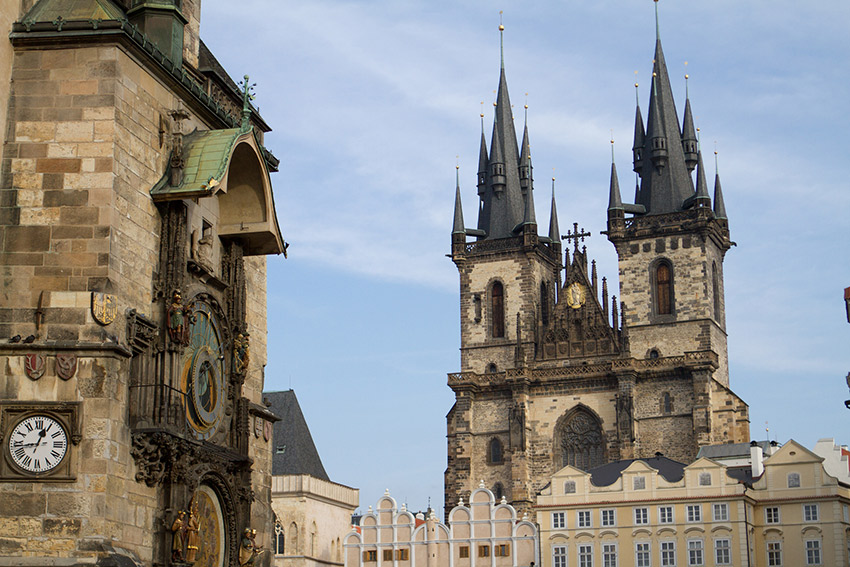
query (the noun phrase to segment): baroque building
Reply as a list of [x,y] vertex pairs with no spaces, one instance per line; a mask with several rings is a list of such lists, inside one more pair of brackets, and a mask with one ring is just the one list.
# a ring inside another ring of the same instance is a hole
[[446,507],[464,497],[481,481],[522,511],[531,507],[536,493],[566,464],[585,470],[619,459],[648,458],[659,452],[686,464],[694,460],[701,445],[749,441],[748,407],[729,387],[723,291],[723,258],[732,244],[718,175],[710,198],[689,99],[680,126],[661,45],[657,37],[647,120],[636,110],[633,167],[639,178],[634,204],[623,204],[616,168],[612,162],[607,234],[619,258],[619,299],[609,295],[607,279],[600,279],[581,242],[590,235],[577,226],[561,236],[553,190],[548,232],[540,235],[535,215],[533,170],[527,124],[518,147],[502,58],[492,134],[488,144],[482,128],[477,184],[478,216],[476,228],[465,228],[459,180],[456,192],[451,257],[460,275],[461,369],[447,378],[456,400],[447,417],[448,465],[445,475]]
[[[252,106],[248,80],[239,89],[200,39],[200,0],[17,0],[3,3],[0,89],[4,137],[0,181],[0,244],[3,279],[0,283],[0,496],[0,554],[6,564],[51,565],[81,564],[234,566],[250,540],[244,529],[255,529],[254,542],[269,549],[273,530],[271,504],[271,431],[275,418],[262,398],[266,352],[266,255],[285,252],[275,212],[270,176],[278,161],[262,145],[268,126]],[[269,553],[257,561],[269,565]]]

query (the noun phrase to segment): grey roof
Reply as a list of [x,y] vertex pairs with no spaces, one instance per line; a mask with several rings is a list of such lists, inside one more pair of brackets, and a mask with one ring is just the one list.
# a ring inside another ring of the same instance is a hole
[[560,242],[559,226],[556,207],[554,187],[554,177],[552,183],[552,193],[550,214],[549,227],[549,237],[552,242]]
[[692,112],[689,98],[686,98],[685,110],[683,119],[682,142],[686,161],[689,171],[692,171],[697,159],[696,152],[692,151],[697,147],[698,140],[696,134]]
[[293,390],[274,392],[265,392],[264,397],[268,398],[271,403],[269,410],[282,419],[274,424],[273,447],[273,458],[272,475],[283,475],[307,474],[323,480],[330,480],[324,468],[295,394]]
[[612,159],[611,170],[611,175],[609,195],[608,211],[617,210],[623,210],[623,205],[620,193],[616,165]]
[[662,456],[657,456],[652,458],[642,459],[631,459],[615,461],[590,470],[591,480],[594,486],[609,486],[619,479],[623,471],[636,461],[640,461],[657,470],[662,477],[669,482],[677,482],[683,478],[686,465]]
[[710,207],[710,198],[708,192],[704,165],[701,151],[699,151],[697,155],[697,179],[696,198],[697,206],[701,205]]
[[[660,39],[656,39],[656,44],[652,83],[642,164],[639,170],[641,176],[640,203],[646,208],[647,214],[660,214],[682,210],[684,201],[694,194],[694,186],[685,161],[677,113]],[[658,145],[663,145],[666,151],[666,159],[660,167],[653,158],[654,148]]]
[[454,215],[452,234],[459,233],[465,233],[464,221],[462,211],[461,197],[459,183],[459,170],[455,170],[458,172],[457,175],[456,195]]
[[727,215],[723,198],[720,180],[719,173],[716,173],[715,180],[714,203],[714,213],[716,218],[721,219],[727,219]]

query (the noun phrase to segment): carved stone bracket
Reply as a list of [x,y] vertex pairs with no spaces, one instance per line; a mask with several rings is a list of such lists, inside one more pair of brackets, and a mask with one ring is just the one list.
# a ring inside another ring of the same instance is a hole
[[143,315],[139,313],[134,309],[130,309],[127,313],[127,341],[134,354],[139,354],[149,349],[156,344],[156,340],[158,336],[158,328],[155,322]]

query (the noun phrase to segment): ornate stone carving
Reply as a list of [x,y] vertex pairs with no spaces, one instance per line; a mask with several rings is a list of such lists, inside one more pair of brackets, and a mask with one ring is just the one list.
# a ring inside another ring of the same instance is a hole
[[173,290],[183,288],[187,257],[187,206],[181,201],[172,201],[160,205],[161,221],[160,262],[158,278],[155,284],[154,297],[159,299],[164,297]]
[[33,380],[37,380],[44,375],[46,368],[46,357],[41,354],[36,354],[34,353],[25,355],[25,361],[24,366],[26,375]]
[[130,309],[127,314],[127,341],[134,354],[138,354],[147,350],[154,344],[158,335],[157,325],[150,319],[139,313],[134,309]]
[[60,353],[56,355],[56,372],[58,377],[66,381],[73,377],[77,369],[77,355],[70,353]]
[[226,247],[224,256],[222,260],[222,276],[224,281],[228,286],[225,292],[226,315],[235,333],[243,332],[246,327],[246,305],[247,299],[243,252],[242,245],[231,241]]
[[117,297],[111,294],[95,292],[92,292],[91,299],[91,310],[94,320],[98,323],[104,326],[111,324],[115,319],[117,315]]

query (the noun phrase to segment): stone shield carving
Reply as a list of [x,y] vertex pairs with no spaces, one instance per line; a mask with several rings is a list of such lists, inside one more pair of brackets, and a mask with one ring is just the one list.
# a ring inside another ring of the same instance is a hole
[[25,372],[28,377],[33,380],[37,380],[44,375],[46,368],[46,359],[44,355],[36,354],[27,354],[25,357]]
[[77,356],[74,354],[56,354],[56,372],[60,379],[67,381],[75,375],[77,368]]
[[114,321],[117,315],[117,298],[115,295],[96,292],[92,292],[91,307],[92,315],[96,322],[104,326],[108,325]]

